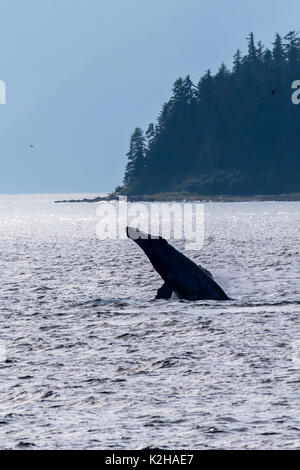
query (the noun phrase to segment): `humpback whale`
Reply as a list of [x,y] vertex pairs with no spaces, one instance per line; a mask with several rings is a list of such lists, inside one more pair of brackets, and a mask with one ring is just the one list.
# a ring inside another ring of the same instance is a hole
[[170,299],[175,294],[179,299],[194,300],[202,300],[206,299],[219,300],[227,300],[229,299],[223,290],[217,283],[210,272],[191,260],[168,243],[168,241],[160,236],[154,236],[141,232],[138,228],[127,227],[126,231],[128,238],[132,239],[144,252],[149,259],[152,265],[164,281],[164,284],[157,291],[156,299]]

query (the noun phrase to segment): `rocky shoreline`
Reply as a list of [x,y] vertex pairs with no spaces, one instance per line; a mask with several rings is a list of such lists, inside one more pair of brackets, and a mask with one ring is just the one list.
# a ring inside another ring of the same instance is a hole
[[[159,201],[164,202],[194,202],[198,201],[203,202],[239,202],[262,201],[300,201],[300,193],[281,194],[261,195],[216,195],[212,196],[208,195],[202,195],[182,193],[160,193],[158,194],[150,195],[128,196],[127,197],[128,202],[155,202]],[[87,203],[104,202],[118,200],[120,195],[114,193],[106,196],[98,196],[94,198],[89,198],[65,200],[59,200],[53,202],[57,203]]]

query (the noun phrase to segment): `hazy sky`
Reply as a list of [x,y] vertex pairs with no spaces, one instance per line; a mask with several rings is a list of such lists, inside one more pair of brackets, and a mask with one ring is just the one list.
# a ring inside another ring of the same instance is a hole
[[299,29],[300,0],[151,0],[2,0],[0,12],[0,80],[5,81],[7,88],[7,104],[0,107],[0,193],[73,192],[108,192],[121,183],[128,149],[130,134],[137,125],[144,128],[157,117],[163,102],[169,98],[172,85],[176,78],[190,74],[195,83],[208,67],[215,71],[222,61],[231,66],[233,54],[239,46],[246,53],[246,37],[251,30],[267,47],[272,43],[275,31],[284,34],[293,29]]

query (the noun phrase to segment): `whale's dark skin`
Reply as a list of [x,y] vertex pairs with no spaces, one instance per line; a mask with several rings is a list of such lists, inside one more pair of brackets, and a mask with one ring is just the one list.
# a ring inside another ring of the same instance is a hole
[[137,243],[147,256],[154,268],[165,282],[157,292],[156,299],[171,299],[173,292],[181,299],[192,300],[202,300],[206,299],[219,300],[226,300],[230,299],[212,277],[211,273],[195,263],[177,250],[161,237],[157,237],[146,234],[134,228],[127,227],[126,232],[128,237]]

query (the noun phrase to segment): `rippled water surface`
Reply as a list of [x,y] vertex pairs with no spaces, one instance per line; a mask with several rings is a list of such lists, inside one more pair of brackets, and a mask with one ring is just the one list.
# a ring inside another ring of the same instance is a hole
[[[205,243],[203,249],[185,253],[210,270],[233,300],[228,302],[152,301],[162,282],[139,247],[130,240],[100,241],[96,235],[96,204],[53,204],[58,195],[36,195],[32,196],[0,196],[0,300],[1,318],[0,343],[0,448],[29,448],[128,449],[145,447],[210,449],[255,448],[300,448],[300,329],[299,250],[300,202],[205,203]],[[183,250],[183,242],[176,242],[176,247]]]

